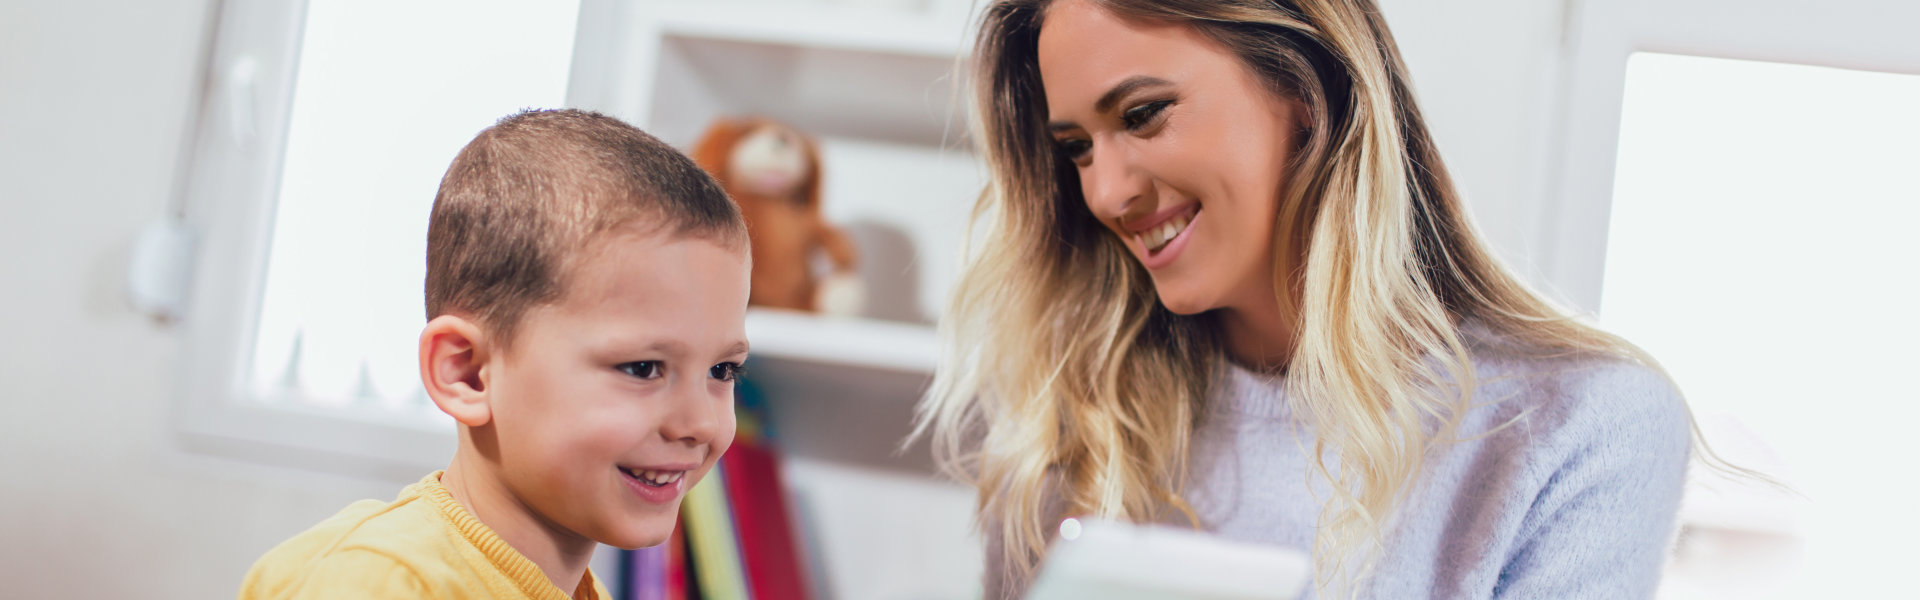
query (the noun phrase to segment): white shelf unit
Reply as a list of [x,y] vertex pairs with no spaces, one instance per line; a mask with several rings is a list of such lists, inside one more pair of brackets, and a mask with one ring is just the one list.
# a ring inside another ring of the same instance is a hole
[[756,308],[749,311],[746,325],[754,356],[815,362],[841,366],[886,369],[918,374],[931,373],[936,359],[937,345],[932,329],[926,325],[870,319],[822,317],[796,311]]
[[814,564],[820,598],[977,598],[982,549],[972,530],[973,490],[937,477],[925,444],[901,451],[915,406],[931,376],[938,350],[932,325],[956,278],[966,221],[984,181],[984,167],[968,148],[957,62],[965,51],[968,1],[963,0],[784,2],[635,2],[626,16],[624,59],[608,61],[617,81],[599,83],[611,91],[600,109],[621,115],[673,145],[689,150],[713,120],[725,116],[762,116],[781,120],[815,137],[822,151],[823,214],[853,237],[861,252],[861,274],[870,294],[861,318],[833,318],[769,309],[750,310],[747,326],[753,352],[748,375],[765,393],[782,451],[789,494]]
[[672,34],[711,39],[727,39],[759,44],[778,44],[797,48],[854,50],[880,55],[916,56],[948,61],[960,53],[965,37],[964,23],[956,27],[955,3],[886,9],[850,3],[830,3],[814,1],[773,2],[723,2],[674,4],[657,16],[661,29]]

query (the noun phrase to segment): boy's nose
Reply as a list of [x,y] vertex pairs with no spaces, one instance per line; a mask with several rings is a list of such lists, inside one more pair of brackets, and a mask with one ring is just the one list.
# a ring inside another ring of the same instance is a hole
[[693,445],[706,444],[719,437],[722,432],[730,433],[734,425],[733,404],[731,395],[712,396],[703,389],[678,395],[675,403],[676,409],[662,424],[661,435],[670,441],[683,442]]

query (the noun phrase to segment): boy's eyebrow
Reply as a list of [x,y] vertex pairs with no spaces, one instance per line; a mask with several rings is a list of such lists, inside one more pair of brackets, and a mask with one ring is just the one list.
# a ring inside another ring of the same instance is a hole
[[[678,340],[655,340],[639,348],[643,351],[677,359],[687,357],[693,354],[690,346]],[[749,353],[750,346],[746,340],[737,340],[727,347],[719,356],[730,357]]]
[[665,339],[656,339],[640,345],[641,340],[629,339],[615,342],[613,348],[623,348],[625,352],[637,351],[669,357],[678,358],[692,354],[689,346],[677,340]]
[[[658,340],[647,345],[643,348],[648,351],[670,356],[686,356],[692,354],[691,350],[687,344],[677,340]],[[750,348],[748,342],[744,340],[738,340],[729,345],[721,354],[721,356],[733,356],[748,353]]]

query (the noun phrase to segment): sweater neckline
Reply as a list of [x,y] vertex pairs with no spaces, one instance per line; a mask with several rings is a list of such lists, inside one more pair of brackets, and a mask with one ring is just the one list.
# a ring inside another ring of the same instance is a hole
[[1216,390],[1212,395],[1210,409],[1217,412],[1228,412],[1263,418],[1279,419],[1287,417],[1290,413],[1286,399],[1286,376],[1258,373],[1227,360],[1221,360],[1222,365],[1216,375]]
[[595,578],[590,568],[584,575],[580,583],[570,596],[555,586],[535,563],[513,548],[457,501],[441,481],[444,469],[426,476],[408,490],[429,501],[444,518],[448,519],[463,538],[481,552],[484,557],[529,597],[544,600],[601,600]]

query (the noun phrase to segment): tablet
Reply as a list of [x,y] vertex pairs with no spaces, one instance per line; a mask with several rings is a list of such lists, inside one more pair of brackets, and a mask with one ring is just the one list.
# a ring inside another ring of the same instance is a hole
[[1084,519],[1063,520],[1059,537],[1052,545],[1027,600],[1071,600],[1088,599],[1119,600],[1293,600],[1301,594],[1312,576],[1307,555],[1294,549],[1232,541],[1187,529]]

